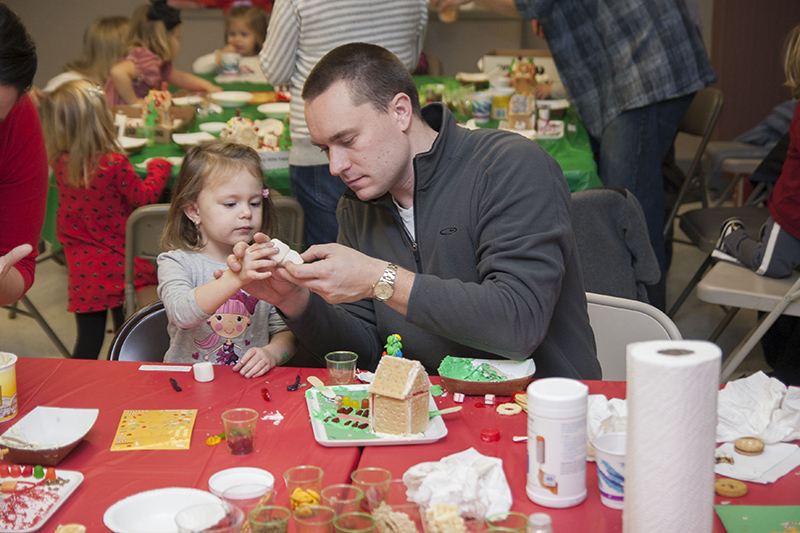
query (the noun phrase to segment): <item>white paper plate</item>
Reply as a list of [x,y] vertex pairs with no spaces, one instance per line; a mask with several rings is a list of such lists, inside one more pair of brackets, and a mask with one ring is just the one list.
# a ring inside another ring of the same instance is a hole
[[254,97],[252,93],[240,91],[221,91],[223,92],[211,93],[208,95],[213,101],[224,107],[237,107],[245,104]]
[[[160,157],[167,160],[174,166],[181,166],[183,159],[182,157],[173,156],[171,157]],[[148,164],[153,158],[148,158],[143,161],[135,165],[137,168],[146,169]]]
[[262,104],[257,107],[258,111],[265,114],[282,114],[284,115],[290,112],[290,102],[271,102],[269,103]]
[[136,138],[124,136],[118,138],[121,145],[126,151],[130,153],[134,153],[141,150],[147,143],[147,139],[143,138]]
[[[54,407],[37,406],[0,436],[0,445],[23,449],[42,450],[59,448],[83,438],[93,426],[99,414],[99,409],[62,408]],[[5,442],[3,438],[7,436],[14,439]],[[21,446],[20,441],[29,444]]]
[[[428,429],[419,437],[385,437],[365,438],[359,433],[354,434],[352,439],[330,439],[327,434],[324,423],[311,415],[311,422],[315,440],[322,445],[328,447],[375,446],[420,444],[431,443],[441,439],[447,435],[447,429],[441,415],[437,415],[429,420]],[[320,394],[315,388],[306,392],[306,402],[310,414],[319,410],[319,402]],[[346,385],[341,387],[355,391],[366,390],[370,385]],[[431,395],[429,406],[429,410],[437,410],[436,403]]]
[[216,503],[222,500],[208,492],[197,489],[189,488],[172,487],[142,492],[123,499],[114,504],[105,511],[103,518],[104,524],[115,533],[177,533],[177,528],[174,519],[178,512],[190,506],[208,503]]
[[208,122],[199,124],[199,129],[203,131],[213,133],[222,131],[227,125],[226,123],[222,122]]
[[193,106],[198,105],[202,103],[202,96],[192,95],[190,96],[173,98],[172,103],[177,106]]
[[211,476],[208,483],[210,492],[215,495],[221,497],[225,490],[237,485],[251,484],[256,485],[266,485],[270,491],[274,488],[274,476],[269,472],[262,469],[251,467],[237,467],[220,471]]
[[[49,507],[35,524],[30,527],[24,527],[13,529],[7,529],[0,526],[0,533],[31,533],[40,530],[47,521],[61,506],[64,502],[82,482],[85,477],[80,472],[63,470],[56,469],[56,476],[67,481],[62,485],[58,485],[54,492],[57,496],[57,498],[51,507]],[[29,481],[33,482],[38,481],[33,478],[0,478],[0,481]]]
[[186,133],[182,134],[178,133],[173,133],[172,138],[175,143],[181,146],[189,146],[197,144],[202,141],[209,140],[215,140],[216,138],[208,132],[197,132],[195,133]]

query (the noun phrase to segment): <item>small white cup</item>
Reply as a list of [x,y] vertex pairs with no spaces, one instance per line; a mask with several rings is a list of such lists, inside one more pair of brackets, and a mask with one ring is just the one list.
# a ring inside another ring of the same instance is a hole
[[205,362],[195,363],[192,367],[194,379],[199,382],[211,382],[214,378],[214,373],[213,364],[207,361]]
[[624,500],[624,486],[626,447],[626,433],[611,433],[596,437],[592,443],[595,448],[595,454],[599,487],[602,503],[608,507],[615,509],[622,509]]
[[476,123],[485,123],[490,120],[493,100],[493,94],[487,90],[482,92],[476,92],[472,94],[473,110],[473,115]]
[[235,75],[239,73],[239,69],[241,57],[241,54],[237,53],[225,53],[220,56],[222,71],[223,74],[228,75]]

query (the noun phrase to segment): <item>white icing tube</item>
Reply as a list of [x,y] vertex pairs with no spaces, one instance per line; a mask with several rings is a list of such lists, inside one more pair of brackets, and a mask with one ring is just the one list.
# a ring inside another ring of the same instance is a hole
[[193,365],[193,371],[195,380],[199,382],[208,382],[214,380],[214,373],[213,364],[209,362],[201,362]]

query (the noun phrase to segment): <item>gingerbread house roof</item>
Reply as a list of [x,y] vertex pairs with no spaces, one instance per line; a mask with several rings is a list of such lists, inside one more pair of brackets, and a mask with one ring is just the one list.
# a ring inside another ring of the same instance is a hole
[[422,364],[418,361],[392,356],[384,356],[379,363],[373,380],[368,390],[369,394],[377,394],[400,400],[408,398],[419,392],[429,391],[431,385],[427,374]]

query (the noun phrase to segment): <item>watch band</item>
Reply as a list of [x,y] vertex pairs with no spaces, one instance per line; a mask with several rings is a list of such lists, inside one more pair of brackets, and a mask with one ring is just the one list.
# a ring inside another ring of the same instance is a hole
[[387,301],[393,294],[394,288],[398,267],[399,266],[393,263],[389,263],[379,281],[373,285],[373,297],[381,301]]

